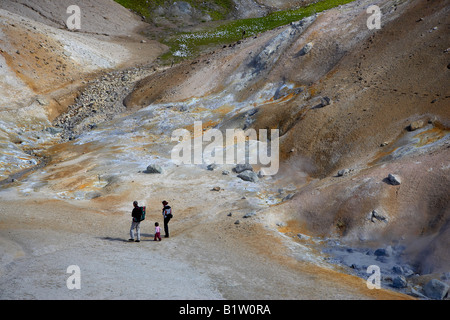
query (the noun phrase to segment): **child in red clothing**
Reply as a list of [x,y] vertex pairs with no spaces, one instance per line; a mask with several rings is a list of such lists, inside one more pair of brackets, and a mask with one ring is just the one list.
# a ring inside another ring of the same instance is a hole
[[155,222],[155,234],[154,241],[157,241],[158,238],[160,242],[161,240],[160,230],[159,223],[157,222]]

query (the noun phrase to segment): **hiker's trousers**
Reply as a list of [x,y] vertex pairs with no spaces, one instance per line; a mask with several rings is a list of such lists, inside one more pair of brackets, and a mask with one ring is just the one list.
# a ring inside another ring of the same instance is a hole
[[138,222],[132,221],[132,222],[130,230],[130,238],[133,239],[134,239],[134,230],[136,230],[136,240],[140,240],[140,222]]
[[170,220],[170,218],[166,218],[165,216],[164,221],[164,223],[165,237],[169,237],[169,229],[168,224]]

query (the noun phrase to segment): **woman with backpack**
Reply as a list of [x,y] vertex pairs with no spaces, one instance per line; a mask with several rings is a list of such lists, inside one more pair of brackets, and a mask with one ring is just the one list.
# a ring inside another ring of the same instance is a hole
[[165,238],[168,238],[169,236],[169,231],[168,224],[170,220],[173,216],[171,207],[168,204],[168,202],[164,200],[165,201],[162,201],[163,206],[162,213],[164,220],[164,224]]

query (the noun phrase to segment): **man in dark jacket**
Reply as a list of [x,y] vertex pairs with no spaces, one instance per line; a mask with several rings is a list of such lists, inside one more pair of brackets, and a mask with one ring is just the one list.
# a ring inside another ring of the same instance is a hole
[[132,222],[130,230],[130,237],[129,241],[135,241],[134,238],[134,230],[136,230],[136,242],[140,242],[140,224],[142,213],[142,208],[138,206],[138,202],[134,200],[133,204],[134,208],[133,208],[131,216],[132,216]]
[[163,206],[162,213],[164,220],[164,226],[165,234],[165,238],[168,238],[169,236],[169,231],[168,224],[170,220],[173,216],[171,207],[169,206],[167,201],[164,201],[162,202]]

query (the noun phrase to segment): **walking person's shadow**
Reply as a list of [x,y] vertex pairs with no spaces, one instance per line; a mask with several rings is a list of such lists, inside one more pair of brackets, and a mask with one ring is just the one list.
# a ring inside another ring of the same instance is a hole
[[[124,238],[112,237],[96,237],[99,239],[109,241],[115,242],[113,241],[120,242],[129,242],[129,240]],[[155,235],[153,234],[141,234],[141,242],[144,241],[153,241]],[[148,239],[143,239],[143,238],[147,238]]]

